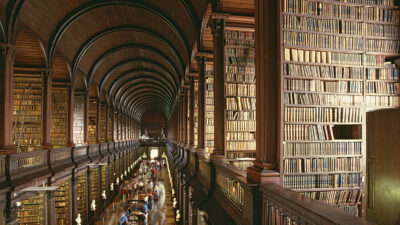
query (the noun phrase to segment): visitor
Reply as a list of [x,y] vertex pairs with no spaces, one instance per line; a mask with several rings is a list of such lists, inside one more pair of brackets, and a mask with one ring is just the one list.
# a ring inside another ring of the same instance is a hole
[[125,213],[123,212],[122,212],[119,219],[119,225],[127,225],[128,221],[128,219]]

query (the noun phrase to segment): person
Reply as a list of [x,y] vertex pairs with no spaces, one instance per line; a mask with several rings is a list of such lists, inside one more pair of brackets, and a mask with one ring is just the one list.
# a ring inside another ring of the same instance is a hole
[[119,220],[119,225],[127,225],[128,221],[128,219],[125,213],[123,211],[122,213]]
[[148,200],[149,200],[148,208],[151,210],[153,209],[154,201],[153,195],[150,195]]

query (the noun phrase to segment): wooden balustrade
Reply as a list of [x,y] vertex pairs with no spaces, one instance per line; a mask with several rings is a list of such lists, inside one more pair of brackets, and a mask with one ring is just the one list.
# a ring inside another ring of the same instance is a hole
[[48,150],[38,150],[31,152],[26,152],[14,154],[9,155],[9,169],[8,167],[11,182],[15,185],[18,185],[27,181],[22,178],[28,177],[32,179],[46,175],[50,174],[48,163]]
[[346,225],[354,224],[361,225],[371,225],[373,224],[361,218],[353,216],[344,212],[341,210],[327,205],[293,191],[286,189],[279,185],[273,183],[262,185],[260,188],[262,192],[263,200],[262,202],[263,206],[263,225],[278,225],[295,224],[299,225],[312,224],[337,225],[337,224]]
[[88,155],[91,161],[93,161],[97,160],[101,157],[99,145],[97,144],[92,144],[94,145],[89,145],[88,148]]
[[[333,207],[307,197],[301,194],[284,188],[278,184],[274,183],[269,183],[264,185],[252,184],[247,182],[246,171],[240,169],[224,161],[220,160],[209,161],[201,152],[191,152],[188,168],[195,168],[195,164],[198,163],[198,170],[196,176],[203,187],[203,192],[212,191],[212,195],[218,203],[237,224],[289,225],[323,224],[325,225],[336,224],[351,225],[349,224],[370,225],[374,224],[361,218],[353,216]],[[169,164],[173,162],[173,158],[178,156],[179,152],[173,150],[179,146],[171,141],[167,141],[167,152]],[[171,168],[177,168],[172,163]],[[215,181],[215,188],[213,189],[212,185]]]

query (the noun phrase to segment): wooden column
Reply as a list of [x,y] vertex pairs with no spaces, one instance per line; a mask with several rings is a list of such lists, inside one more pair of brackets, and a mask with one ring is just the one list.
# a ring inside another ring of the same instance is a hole
[[195,79],[192,75],[190,78],[190,107],[189,105],[190,111],[190,120],[189,141],[189,147],[192,148],[194,147],[194,128],[195,124],[194,117],[194,81]]
[[273,1],[255,0],[255,10],[256,60],[256,117],[257,121],[256,130],[256,158],[253,167],[249,168],[247,174],[248,179],[255,182],[260,183],[267,181],[268,177],[279,176],[277,170],[277,166],[279,131],[278,127],[279,115],[279,80],[278,65],[279,61],[278,44],[279,22],[277,14],[277,1]]
[[198,85],[198,144],[197,149],[203,151],[204,149],[204,134],[205,132],[204,127],[205,119],[204,121],[205,115],[205,64],[205,57],[203,56],[197,56],[196,58],[199,70]]
[[109,115],[111,120],[112,120],[112,128],[111,126],[112,132],[112,138],[111,142],[115,142],[115,138],[116,138],[114,134],[116,133],[114,132],[116,128],[116,123],[114,115],[115,114],[114,109],[111,105],[111,115]]
[[108,143],[113,141],[109,140],[109,135],[108,135],[110,127],[107,125],[109,125],[110,115],[109,110],[110,112],[110,108],[109,104],[106,104],[106,132],[105,130],[106,134],[106,140]]
[[100,114],[101,106],[100,98],[98,98],[96,102],[97,103],[96,108],[96,143],[101,143],[100,132],[100,124],[101,118],[100,119],[101,112]]
[[1,45],[0,66],[0,129],[0,153],[9,153],[16,152],[16,150],[13,146],[13,136],[12,138],[13,131],[13,74],[14,66],[15,50],[15,46],[11,45]]
[[183,107],[183,142],[184,146],[187,146],[188,140],[188,134],[187,136],[188,129],[187,112],[188,100],[187,91],[185,88],[184,92]]
[[88,131],[89,123],[89,105],[89,98],[87,92],[85,95],[84,112],[84,143],[87,144],[89,143],[89,135]]
[[43,70],[43,90],[42,97],[43,101],[42,108],[42,145],[44,149],[48,149],[51,148],[51,138],[50,134],[51,126],[51,101],[52,79],[52,75],[53,71],[49,70],[45,70],[44,72]]
[[74,99],[75,93],[73,85],[69,86],[69,92],[68,107],[68,130],[67,128],[68,135],[67,142],[68,146],[73,147],[75,146],[73,139],[73,133],[74,115]]
[[179,106],[179,124],[178,122],[179,126],[178,125],[179,129],[179,143],[182,144],[183,142],[183,122],[182,118],[183,114],[183,101],[184,100],[180,99]]
[[224,139],[225,135],[224,116],[224,108],[225,104],[224,93],[224,29],[225,19],[221,16],[217,15],[213,15],[210,21],[210,24],[212,29],[214,50],[214,150],[211,157],[219,158],[223,157],[225,152],[225,146]]

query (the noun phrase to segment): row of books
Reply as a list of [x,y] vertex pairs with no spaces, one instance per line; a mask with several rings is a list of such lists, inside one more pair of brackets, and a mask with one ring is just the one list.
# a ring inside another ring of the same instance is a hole
[[387,64],[386,66],[389,68],[366,68],[366,79],[369,80],[391,80],[398,81],[400,80],[400,76],[399,69],[394,65],[396,64]]
[[252,120],[247,120],[243,121],[226,121],[226,127],[227,131],[255,131],[256,129],[256,121]]
[[358,155],[362,154],[362,142],[323,142],[321,143],[284,143],[283,154],[284,157],[313,157],[326,156],[330,156],[337,157],[335,156]]
[[[284,44],[289,45],[311,46],[319,48],[326,48],[347,50],[360,51],[364,50],[364,42],[362,37],[356,37],[338,36],[335,34],[331,34],[311,33],[296,31],[284,31],[283,33],[284,39],[283,37]],[[382,42],[383,47],[386,44],[395,43],[395,41],[377,40],[368,40],[372,42],[376,41],[377,43]],[[375,49],[371,45],[371,51]]]
[[[284,104],[297,105],[315,105],[334,106],[338,105],[343,106],[361,106],[364,102],[363,96],[353,95],[337,95],[333,94],[311,93],[290,93],[284,92]],[[384,97],[389,97],[387,96],[381,96]]]
[[360,108],[330,108],[332,107],[327,108],[317,107],[319,108],[313,107],[285,107],[284,112],[285,110],[284,121],[287,122],[314,122],[329,123],[333,122],[348,123],[362,123],[362,118],[363,112],[361,112]]
[[227,110],[226,115],[227,120],[255,120],[256,118],[256,112],[254,111],[228,111]]
[[360,187],[362,182],[362,177],[363,177],[361,173],[352,173],[348,174],[342,173],[344,174],[328,174],[306,175],[283,175],[283,187],[290,189],[307,189],[328,188],[335,188],[356,187]]
[[[41,119],[42,119],[40,114],[39,113],[42,111],[37,112],[37,111],[32,113],[31,115],[24,115],[25,110],[28,112],[29,109],[26,109],[23,107],[21,107],[21,110],[19,114],[19,121],[24,120],[24,123],[37,123],[40,124]],[[17,114],[14,110],[14,121],[15,121]],[[39,114],[40,115],[33,115],[35,114]],[[25,127],[26,124],[24,124]]]
[[370,37],[384,37],[398,39],[400,35],[400,29],[398,25],[387,24],[367,23],[366,22],[366,27],[365,32],[366,30],[366,35]]
[[253,32],[238,31],[232,30],[225,30],[224,32],[225,38],[239,39],[243,39],[254,40],[255,38],[255,33]]
[[249,151],[251,152],[243,152],[239,153],[235,152],[236,153],[230,152],[226,152],[226,159],[234,159],[234,160],[243,158],[250,159],[248,158],[253,159],[255,159],[255,152],[253,151]]
[[41,115],[41,111],[42,109],[41,104],[42,100],[41,99],[35,100],[27,100],[26,97],[23,101],[23,99],[18,100],[16,99],[14,100],[13,109],[14,115],[19,110],[23,111],[27,110],[27,113],[28,111],[30,115]]
[[396,107],[400,106],[400,96],[366,96],[365,102],[367,106],[372,107]]
[[[29,100],[40,100],[42,91],[41,87],[36,88],[32,87],[31,88],[27,87],[24,86],[26,85],[14,85],[13,90],[13,92],[16,98],[14,99],[20,99],[24,98],[27,99],[27,98],[22,96],[31,95],[33,96],[29,96]],[[20,84],[19,82],[18,84]]]
[[228,64],[233,64],[241,66],[247,65],[245,66],[254,66],[255,64],[255,58],[241,57],[225,57],[225,62]]
[[226,48],[225,49],[225,56],[242,57],[246,57],[255,58],[255,49],[253,48],[234,48],[228,47]]
[[284,53],[284,61],[303,62],[315,63],[330,64],[334,64],[354,66],[383,66],[385,62],[385,57],[381,55],[367,55],[348,53],[330,52],[322,51],[306,50],[285,48]]
[[[251,79],[252,76],[255,76],[255,67],[253,66],[234,65],[227,65],[226,64],[225,69],[226,74],[242,74],[248,75]],[[231,75],[233,76],[235,75]]]
[[232,95],[237,96],[235,95],[244,96],[255,97],[256,95],[256,85],[251,83],[249,84],[228,83],[227,83],[225,85],[225,94],[228,95]]
[[365,45],[365,50],[368,52],[390,53],[399,53],[399,50],[400,42],[396,40],[375,40],[367,39]]
[[354,203],[358,203],[361,201],[362,191],[358,189],[353,189],[355,190],[339,190],[333,191],[313,192],[303,192],[304,195],[311,198],[325,203],[332,204]]
[[[359,1],[363,1],[363,3],[368,4],[379,5],[390,6],[394,6],[395,4],[395,0],[357,0]],[[346,0],[349,1],[351,0]]]
[[249,48],[253,48],[255,46],[255,42],[254,40],[242,39],[225,39],[225,45],[228,46],[238,46],[242,48],[245,47]]
[[400,10],[398,9],[387,8],[381,7],[366,7],[365,10],[365,20],[385,22],[389,22],[396,23],[400,22]]
[[227,97],[226,100],[226,109],[229,110],[240,110],[238,111],[245,110],[256,110],[256,99],[253,97]]
[[238,142],[230,141],[226,141],[226,150],[256,150],[256,142],[248,141],[242,141]]
[[293,173],[311,173],[332,172],[362,172],[362,158],[349,157],[343,158],[335,157],[329,158],[298,158],[284,159],[284,174]]
[[[243,82],[254,83],[255,81],[255,74],[251,74],[235,73],[226,73],[225,77],[225,81],[228,82]],[[233,67],[230,65],[226,66],[229,67]],[[247,68],[252,68],[250,67],[244,67]]]
[[226,132],[226,140],[229,141],[235,140],[240,141],[254,141],[255,139],[255,132]]
[[304,91],[321,92],[325,92],[348,93],[357,93],[361,94],[363,91],[363,82],[359,81],[347,81],[341,80],[335,81],[313,80],[290,79],[284,79],[284,90],[289,91]]
[[332,17],[337,18],[363,19],[364,12],[363,7],[359,6],[347,5],[342,5],[329,2],[306,1],[302,0],[284,0],[283,9],[284,12],[304,14],[318,16]]
[[319,32],[336,34],[357,35],[362,35],[364,30],[363,28],[364,26],[362,22],[342,21],[344,20],[315,18],[311,17],[290,15],[283,15],[283,25],[284,29],[288,29],[295,30],[313,32]]
[[285,124],[284,129],[284,140],[291,141],[302,140],[306,141],[323,140],[335,140],[333,129],[333,125],[326,125],[300,124],[302,125],[294,124]]
[[400,94],[400,83],[395,83],[377,82],[368,82],[366,85],[366,93],[371,93],[390,94]]
[[335,206],[338,208],[347,213],[355,216],[359,216],[360,210],[359,211],[359,206],[357,205],[338,205],[340,206]]
[[67,88],[63,89],[52,89],[52,102],[51,106],[52,108],[51,117],[51,143],[56,146],[67,146],[68,116],[68,106],[69,92]]

